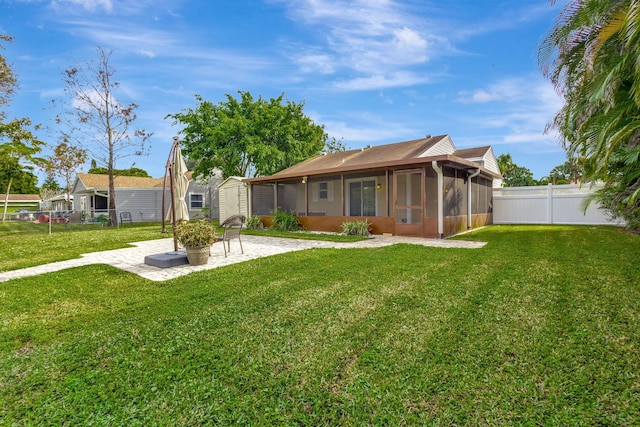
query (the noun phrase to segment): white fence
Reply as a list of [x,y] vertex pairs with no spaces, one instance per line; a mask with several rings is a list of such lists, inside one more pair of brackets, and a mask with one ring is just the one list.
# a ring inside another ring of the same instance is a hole
[[595,192],[598,186],[570,184],[566,185],[552,185],[546,186],[493,188],[493,224],[573,224],[596,225],[625,225],[622,221],[611,220],[595,201],[590,204],[585,212],[584,205],[587,198]]

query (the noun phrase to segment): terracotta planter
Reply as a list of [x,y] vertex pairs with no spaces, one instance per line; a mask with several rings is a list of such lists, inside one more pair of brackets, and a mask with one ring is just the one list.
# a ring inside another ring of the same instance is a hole
[[210,246],[204,246],[202,247],[186,247],[185,249],[188,261],[190,265],[202,265],[207,264],[210,253]]

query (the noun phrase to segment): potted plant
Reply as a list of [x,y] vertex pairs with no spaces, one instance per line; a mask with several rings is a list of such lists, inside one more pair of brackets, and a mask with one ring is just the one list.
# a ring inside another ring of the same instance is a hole
[[210,246],[217,240],[216,233],[216,228],[212,223],[205,219],[191,222],[185,221],[178,223],[174,229],[174,236],[185,249],[190,264],[195,265],[201,265],[207,263],[210,252]]

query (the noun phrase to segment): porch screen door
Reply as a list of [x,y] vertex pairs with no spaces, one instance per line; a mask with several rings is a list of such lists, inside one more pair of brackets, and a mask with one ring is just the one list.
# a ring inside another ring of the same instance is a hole
[[422,236],[423,209],[424,181],[423,171],[419,170],[411,171],[395,171],[394,178],[395,185],[394,189],[395,201],[395,231],[397,235],[418,236]]

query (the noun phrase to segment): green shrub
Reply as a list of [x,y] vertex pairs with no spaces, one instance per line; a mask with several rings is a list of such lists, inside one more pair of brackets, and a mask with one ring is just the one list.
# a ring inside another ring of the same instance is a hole
[[247,229],[256,230],[263,229],[264,227],[262,222],[259,216],[255,215],[254,215],[247,217],[246,223],[246,227]]
[[175,226],[174,231],[174,235],[179,242],[185,247],[200,247],[209,246],[216,241],[216,228],[214,224],[205,219],[201,220],[189,222],[187,221],[182,221]]
[[347,235],[364,236],[369,236],[371,224],[365,219],[364,221],[360,221],[356,220],[357,221],[344,222],[342,225],[342,229],[343,233]]
[[282,211],[276,211],[273,216],[273,221],[272,228],[281,231],[297,231],[302,228],[296,216],[290,213]]

